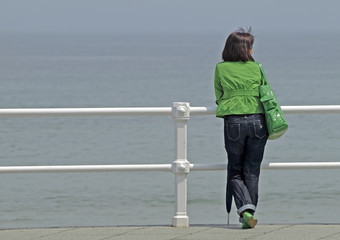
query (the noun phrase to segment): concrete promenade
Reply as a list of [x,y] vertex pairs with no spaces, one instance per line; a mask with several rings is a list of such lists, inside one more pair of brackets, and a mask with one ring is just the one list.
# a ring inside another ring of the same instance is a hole
[[292,224],[290,225],[257,225],[255,229],[251,229],[245,230],[241,229],[239,225],[231,225],[228,227],[225,225],[194,225],[187,228],[173,228],[169,226],[133,226],[111,227],[78,227],[56,228],[49,228],[15,229],[0,229],[0,240],[78,240],[156,240],[211,240],[216,240],[220,239],[231,240],[237,239],[266,240],[290,240],[294,239],[301,240],[331,240],[340,239],[340,225],[308,225]]

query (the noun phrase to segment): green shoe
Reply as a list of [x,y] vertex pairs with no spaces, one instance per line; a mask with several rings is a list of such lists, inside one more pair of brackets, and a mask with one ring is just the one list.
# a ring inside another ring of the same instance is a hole
[[254,228],[258,221],[256,218],[254,218],[252,214],[248,212],[245,212],[243,216],[245,223],[249,228]]
[[242,223],[242,229],[250,229],[250,228],[246,223]]

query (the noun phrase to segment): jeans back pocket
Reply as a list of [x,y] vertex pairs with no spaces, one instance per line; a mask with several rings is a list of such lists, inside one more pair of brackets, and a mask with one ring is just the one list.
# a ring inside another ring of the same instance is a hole
[[253,122],[254,129],[254,133],[256,137],[260,139],[261,139],[268,135],[267,131],[266,124],[262,122],[255,122],[254,124]]
[[240,137],[240,124],[238,123],[228,123],[226,124],[225,125],[225,130],[227,134],[228,138],[229,139],[233,141],[237,141]]

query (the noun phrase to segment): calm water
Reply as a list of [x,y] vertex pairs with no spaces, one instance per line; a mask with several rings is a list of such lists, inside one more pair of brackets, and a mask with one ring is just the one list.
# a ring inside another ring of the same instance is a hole
[[[214,106],[213,79],[215,64],[219,62],[224,43],[225,35],[118,35],[44,35],[0,34],[0,108],[170,106],[175,101],[188,101],[193,106]],[[86,226],[136,224],[170,224],[174,211],[174,179],[172,173],[69,173],[65,174],[26,174],[0,175],[1,186],[0,205],[0,227]],[[5,166],[20,165],[171,163],[174,159],[174,131],[171,117],[82,117],[50,118],[0,118],[0,164]],[[254,57],[262,63],[282,105],[340,104],[338,89],[340,89],[340,54],[339,36],[312,34],[257,34]],[[261,223],[339,223],[340,208],[336,205],[340,201],[339,170],[308,170],[270,171],[262,171],[260,186],[260,201],[257,212]],[[287,115],[291,127],[283,139],[268,142],[264,162],[317,161],[339,161],[339,115]],[[210,172],[192,172],[189,176],[189,199],[188,212],[191,223],[226,223],[224,201],[225,175],[223,171]],[[219,163],[227,161],[223,145],[222,121],[212,116],[193,116],[189,122],[189,138],[188,151],[189,161],[193,163]],[[232,222],[237,222],[235,207],[232,211]]]

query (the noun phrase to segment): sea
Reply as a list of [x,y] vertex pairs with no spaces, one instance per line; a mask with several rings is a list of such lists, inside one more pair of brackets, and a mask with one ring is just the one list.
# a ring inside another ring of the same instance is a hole
[[[113,34],[39,33],[19,33],[1,32],[0,37],[0,108],[82,108],[117,107],[171,107],[173,102],[188,102],[194,107],[215,105],[213,78],[216,64],[221,61],[221,55],[228,33],[135,33]],[[115,172],[111,173],[50,173],[28,174],[0,174],[0,228],[83,226],[151,225],[170,225],[175,212],[174,177],[171,172]],[[112,117],[46,117],[0,118],[0,166],[143,164],[170,164],[175,160],[174,123],[171,116],[162,116]],[[340,105],[340,53],[339,34],[331,32],[255,32],[254,58],[263,65],[281,106],[317,105]],[[256,214],[260,223],[340,223],[340,206],[339,169],[323,170],[265,170],[261,171],[259,203]],[[339,161],[340,149],[339,144],[340,114],[286,114],[290,129],[281,139],[268,141],[263,162],[324,162]],[[190,224],[226,224],[225,195],[226,171],[195,171],[188,174],[188,213]],[[192,116],[188,122],[188,160],[192,163],[227,163],[223,139],[223,121],[212,115]],[[231,214],[231,223],[239,222],[234,204]]]

